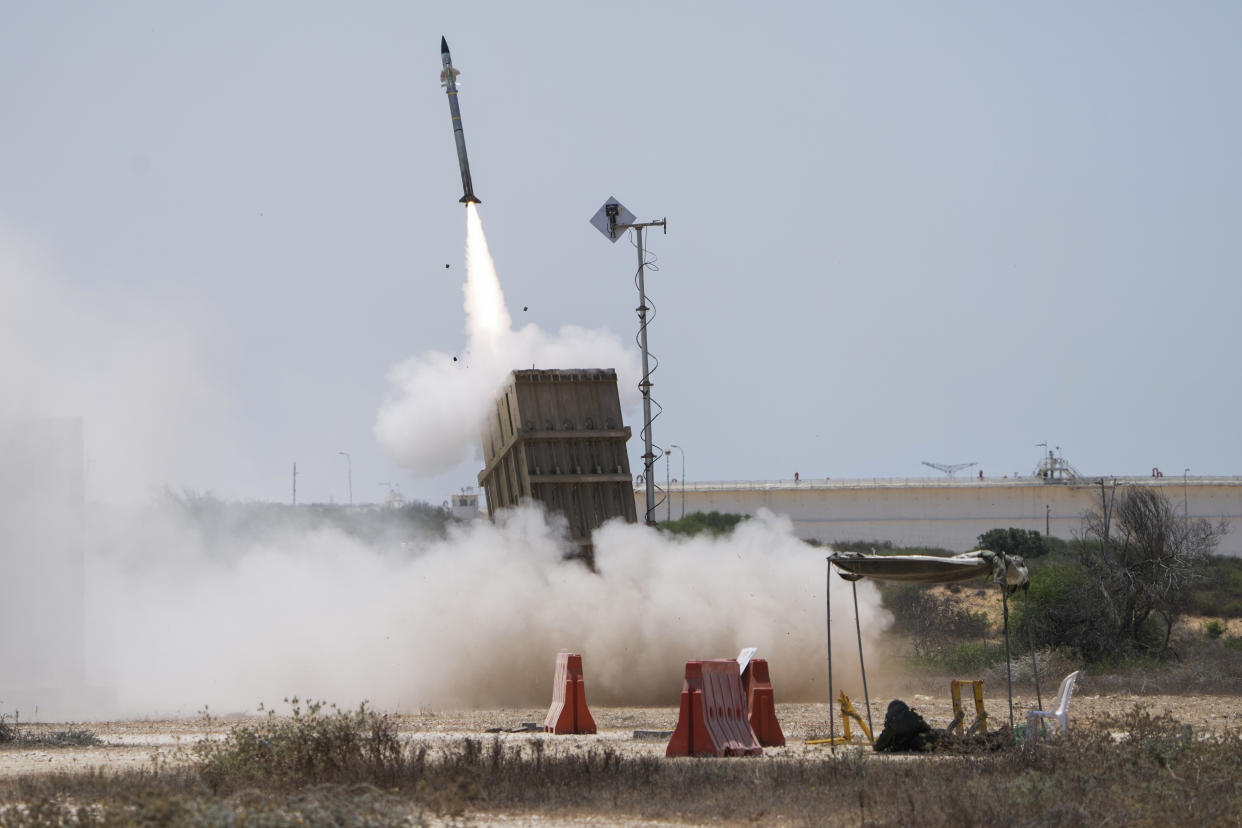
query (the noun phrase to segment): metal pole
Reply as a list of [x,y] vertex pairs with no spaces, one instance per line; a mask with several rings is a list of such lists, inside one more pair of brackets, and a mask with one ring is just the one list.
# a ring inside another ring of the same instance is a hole
[[1014,728],[1013,702],[1012,685],[1012,669],[1010,651],[1009,622],[1009,616],[1007,602],[1007,594],[1004,586],[1001,585],[1002,595],[1004,626],[1004,635],[1006,654],[1007,678],[1009,709],[1009,715],[1011,734],[1013,734]]
[[669,452],[670,448],[661,449],[666,459],[666,486],[665,491],[666,513],[666,520],[671,521],[671,497],[670,492],[671,486]]
[[1184,469],[1184,483],[1183,487],[1184,491],[1184,517],[1188,519],[1188,500],[1187,485],[1189,468]]
[[651,404],[650,391],[651,387],[647,335],[647,308],[645,296],[645,268],[643,238],[643,226],[635,225],[638,265],[637,278],[640,303],[637,311],[640,323],[639,333],[642,365],[642,379],[639,385],[643,400],[644,476],[646,502],[645,523],[652,526],[656,525],[654,486],[652,471],[655,458],[652,448]]
[[348,493],[350,507],[353,506],[354,502],[352,490],[352,464],[350,454],[341,450],[338,454],[339,454],[345,457],[347,464],[347,471]]
[[867,709],[868,719],[868,726],[872,733],[874,733],[869,699],[869,695],[863,655],[863,648],[861,638],[861,632],[857,601],[856,586],[857,581],[851,581],[851,585],[853,596],[854,610],[860,662],[860,667],[864,689],[864,698]]
[[1039,678],[1039,674],[1034,644],[1032,619],[1029,606],[1029,587],[1024,593],[1024,602],[1023,600],[1025,622],[1028,630],[1028,640],[1031,654],[1033,673],[1037,695],[1037,709],[1043,710],[1042,697]]
[[685,475],[685,453],[683,448],[678,445],[677,447],[681,455],[682,464],[681,473],[681,518],[685,518],[685,484],[686,480]]
[[296,463],[295,461],[292,466],[292,505],[296,508],[296,479],[298,475]]
[[685,518],[685,453],[683,448],[677,444],[671,444],[667,450],[677,449],[681,455],[681,513],[680,517]]
[[831,576],[833,565],[830,557],[828,560],[826,583],[826,612],[828,676],[828,697],[830,720],[829,744],[835,751],[835,719],[833,689],[832,646],[831,625],[831,602],[830,598],[831,588]]

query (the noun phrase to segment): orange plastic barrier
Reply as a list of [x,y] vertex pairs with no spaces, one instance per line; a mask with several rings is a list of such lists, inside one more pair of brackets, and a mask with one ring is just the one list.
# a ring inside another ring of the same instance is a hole
[[586,704],[581,654],[562,652],[557,657],[553,691],[553,699],[544,723],[545,732],[560,734],[593,734],[597,732],[595,723]]
[[752,658],[742,674],[742,680],[750,725],[760,745],[767,747],[785,746],[786,742],[775,713],[774,694],[769,675],[766,659]]
[[761,755],[762,749],[746,717],[746,704],[736,660],[686,661],[678,722],[666,751],[666,756],[740,756]]

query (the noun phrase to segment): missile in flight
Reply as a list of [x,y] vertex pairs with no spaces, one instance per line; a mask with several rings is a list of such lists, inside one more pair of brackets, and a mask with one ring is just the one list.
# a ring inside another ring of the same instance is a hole
[[463,203],[481,203],[479,199],[474,195],[461,120],[456,83],[456,77],[460,72],[452,66],[450,51],[446,39],[442,36],[441,53],[443,67],[440,78],[448,97],[452,123],[464,193],[459,201]]

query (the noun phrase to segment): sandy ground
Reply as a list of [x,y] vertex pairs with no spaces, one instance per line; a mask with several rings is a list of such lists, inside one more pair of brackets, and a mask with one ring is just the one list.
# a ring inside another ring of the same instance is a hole
[[[189,761],[189,749],[201,738],[219,738],[233,725],[262,721],[258,718],[232,717],[207,724],[202,719],[64,723],[46,724],[47,729],[90,728],[104,744],[90,747],[28,747],[0,744],[0,776],[99,769],[120,770]],[[634,730],[672,731],[677,721],[676,707],[614,708],[591,708],[599,730],[595,735],[553,737],[538,733],[486,733],[487,728],[519,726],[522,722],[542,722],[545,709],[514,709],[432,712],[399,717],[399,729],[404,739],[435,749],[471,737],[518,743],[542,738],[551,750],[578,752],[605,745],[627,754],[663,756],[667,739],[635,739]],[[1129,710],[1138,703],[1156,714],[1166,711],[1201,732],[1242,729],[1242,696],[1076,695],[1071,703],[1071,722]],[[777,714],[787,739],[786,748],[765,748],[765,757],[775,759],[820,756],[826,748],[805,744],[805,740],[828,735],[828,708],[826,704],[777,704]],[[947,689],[943,696],[911,695],[903,697],[934,726],[945,726],[952,716]],[[993,726],[1009,718],[1004,696],[985,700]],[[1015,721],[1024,721],[1024,711],[1035,706],[1034,696],[1015,696]],[[872,718],[877,730],[882,724],[887,698],[871,700]],[[861,697],[854,702],[861,714],[865,708]],[[967,702],[968,721],[974,714]]]

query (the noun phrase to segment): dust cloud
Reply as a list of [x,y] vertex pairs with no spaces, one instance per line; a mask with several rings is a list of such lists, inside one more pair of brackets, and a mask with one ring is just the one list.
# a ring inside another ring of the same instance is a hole
[[226,383],[211,358],[208,323],[190,304],[121,295],[105,283],[93,288],[71,287],[58,276],[56,262],[42,249],[0,223],[0,426],[51,417],[84,417],[86,481],[91,497],[119,501],[145,500],[151,493],[151,481],[169,481],[196,488],[216,488],[228,477],[238,477],[244,461],[237,452],[231,402]]
[[[556,654],[561,648],[583,653],[591,704],[676,705],[685,659],[734,657],[742,646],[756,646],[769,661],[779,701],[824,700],[827,696],[824,601],[825,552],[798,541],[787,519],[766,513],[742,523],[731,537],[678,539],[637,524],[611,523],[596,534],[597,575],[563,558],[562,526],[533,506],[503,513],[500,522],[462,524],[412,555],[367,546],[333,531],[270,538],[222,559],[209,559],[171,536],[185,529],[169,524],[152,531],[146,542],[177,553],[128,560],[112,554],[88,570],[88,675],[113,692],[115,704],[126,713],[252,710],[293,694],[351,704],[366,698],[385,709],[453,709],[547,705]],[[840,687],[858,675],[849,584],[834,578],[835,680]],[[858,589],[866,643],[871,647],[888,620],[873,586]]]

